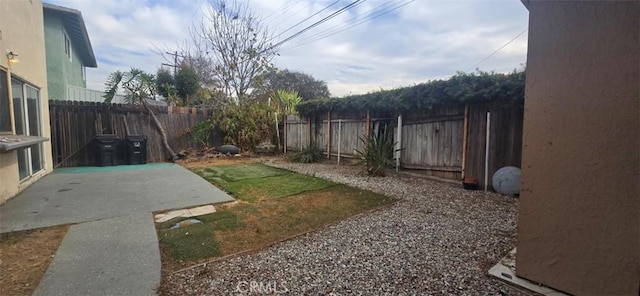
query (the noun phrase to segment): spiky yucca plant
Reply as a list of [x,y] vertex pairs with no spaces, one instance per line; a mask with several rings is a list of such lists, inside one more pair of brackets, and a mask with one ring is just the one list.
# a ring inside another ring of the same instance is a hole
[[321,148],[313,141],[309,146],[293,154],[290,161],[301,163],[314,163],[319,161],[323,156],[323,152]]
[[385,170],[393,165],[393,153],[400,149],[395,149],[396,142],[393,142],[391,138],[388,137],[386,131],[382,134],[377,136],[373,134],[360,138],[364,145],[363,151],[357,150],[356,151],[362,159],[361,163],[365,163],[367,172],[371,176],[385,176]]

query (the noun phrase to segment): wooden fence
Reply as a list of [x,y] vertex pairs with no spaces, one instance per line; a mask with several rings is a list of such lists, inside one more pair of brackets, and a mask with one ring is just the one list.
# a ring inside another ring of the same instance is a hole
[[488,111],[490,114],[488,156],[488,170],[487,181],[490,189],[491,188],[493,174],[499,169],[505,166],[510,166],[521,167],[523,121],[524,109],[521,101],[519,104],[488,104],[470,105],[468,109],[468,137],[467,142],[465,175],[476,177],[482,188],[485,178],[485,172],[487,117]]
[[377,131],[381,125],[385,126],[388,119],[372,118],[367,119],[341,118],[332,118],[330,113],[326,118],[315,120],[292,115],[287,116],[285,132],[286,146],[288,151],[298,151],[306,147],[312,142],[323,150],[325,154],[329,151],[330,156],[338,156],[348,158],[355,158],[357,155],[356,150],[362,151],[364,144],[360,139],[366,135],[370,129]]
[[[436,108],[425,112],[408,114],[403,114],[402,131],[402,148],[400,161],[403,168],[415,170],[420,170],[420,173],[429,176],[448,179],[462,179],[462,157],[463,151],[464,117],[465,107],[461,107],[450,107]],[[392,123],[393,139],[397,139],[397,120]]]
[[[493,174],[500,168],[506,166],[520,167],[522,138],[523,107],[521,102],[505,104],[490,103],[461,106],[444,106],[424,111],[419,111],[402,115],[400,164],[403,169],[414,171],[427,176],[452,180],[460,180],[465,176],[472,176],[478,179],[480,187],[484,188],[485,174],[485,164],[488,165],[487,183],[490,190]],[[337,156],[339,151],[341,157],[356,157],[355,150],[361,150],[363,144],[359,139],[372,132],[378,134],[381,130],[388,129],[395,142],[397,141],[398,116],[376,116],[357,114],[329,114],[324,118],[301,118],[289,115],[285,124],[286,146],[288,150],[299,150],[308,146],[313,140],[325,153],[329,152],[330,156]],[[486,151],[487,112],[490,112],[488,158],[486,163]]]
[[[160,134],[146,110],[141,106],[133,106],[114,104],[108,107],[101,103],[87,102],[57,101],[49,101],[53,157],[55,167],[91,166],[95,164],[95,152],[93,140],[97,134],[117,134],[122,140],[127,135],[147,135],[147,162],[162,162],[168,160],[168,155],[162,145]],[[177,152],[190,148],[196,148],[189,130],[195,125],[210,118],[212,110],[182,107],[151,106],[165,129],[170,146]],[[214,133],[211,138],[211,145],[217,145],[221,144],[221,138]]]

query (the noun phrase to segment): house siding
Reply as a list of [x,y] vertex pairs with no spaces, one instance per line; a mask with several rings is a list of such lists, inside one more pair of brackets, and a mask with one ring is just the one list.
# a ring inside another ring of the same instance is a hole
[[530,15],[523,140],[522,181],[519,210],[516,269],[517,275],[569,293],[579,295],[638,295],[640,282],[640,187],[639,183],[640,161],[640,82],[640,1],[528,1]]
[[64,27],[62,19],[55,13],[45,13],[44,18],[45,43],[46,47],[47,65],[49,96],[53,100],[67,100],[66,87],[68,85],[85,88],[86,82],[82,76],[82,70],[83,64],[79,56],[77,48],[72,43],[72,56],[71,61],[66,55],[64,51]]

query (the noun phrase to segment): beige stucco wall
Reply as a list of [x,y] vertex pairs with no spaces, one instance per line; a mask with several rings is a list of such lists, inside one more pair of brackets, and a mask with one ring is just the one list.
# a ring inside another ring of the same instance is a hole
[[640,104],[640,1],[530,1],[529,6],[530,16],[525,105],[522,171],[522,191],[520,197],[517,248],[517,275],[524,277],[576,295],[638,295],[640,280]]
[[[14,0],[10,1],[0,1],[0,29],[1,33],[0,48],[0,66],[5,69],[9,67],[5,54],[8,49],[19,54],[19,63],[10,65],[10,73],[26,81],[40,89],[43,127],[43,136],[50,139],[50,130],[47,87],[46,64],[44,42],[44,35],[42,1],[38,0]],[[0,154],[0,204],[12,197],[44,175],[52,171],[52,159],[50,142],[45,142],[43,149],[45,164],[45,170],[24,182],[20,183],[18,177],[17,157],[15,152]]]

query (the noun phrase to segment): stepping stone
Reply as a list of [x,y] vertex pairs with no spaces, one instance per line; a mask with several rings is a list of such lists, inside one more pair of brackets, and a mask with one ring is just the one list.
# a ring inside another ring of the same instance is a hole
[[155,216],[155,222],[159,223],[168,221],[175,218],[180,217],[184,217],[186,218],[199,216],[216,212],[214,205],[205,205],[207,206],[202,206],[186,209],[176,210],[165,213],[157,214]]

